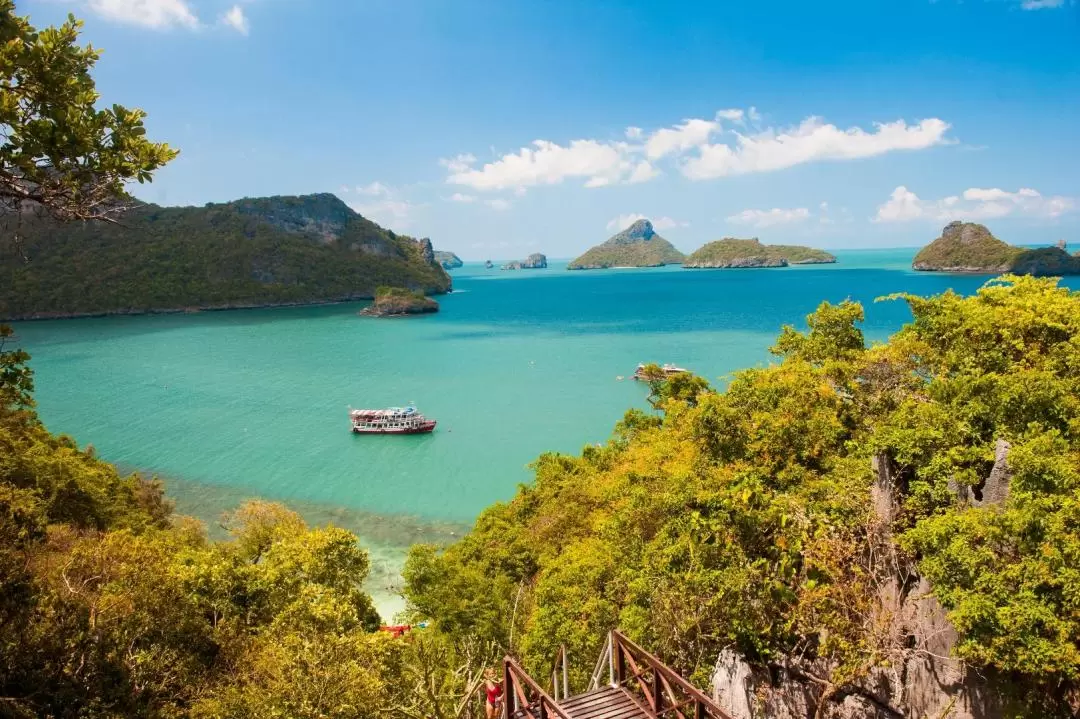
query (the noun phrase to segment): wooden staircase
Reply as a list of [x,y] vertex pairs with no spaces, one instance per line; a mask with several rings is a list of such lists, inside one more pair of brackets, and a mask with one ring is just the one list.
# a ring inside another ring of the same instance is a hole
[[[594,669],[589,688],[581,694],[571,694],[568,685],[566,649],[561,650],[552,678],[552,691],[550,695],[510,657],[504,658],[504,719],[732,719],[716,703],[656,658],[616,630],[610,633],[605,647]],[[601,681],[606,672],[607,684]]]

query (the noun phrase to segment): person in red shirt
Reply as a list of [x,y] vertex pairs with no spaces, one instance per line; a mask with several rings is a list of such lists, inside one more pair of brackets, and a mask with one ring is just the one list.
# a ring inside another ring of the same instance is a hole
[[486,695],[486,702],[485,706],[487,719],[495,719],[500,716],[503,696],[503,689],[502,682],[497,680],[494,669],[487,668],[484,674],[484,683]]

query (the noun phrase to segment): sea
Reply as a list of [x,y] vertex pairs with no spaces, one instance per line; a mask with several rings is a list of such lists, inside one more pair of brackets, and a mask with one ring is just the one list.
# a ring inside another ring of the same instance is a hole
[[[416,542],[448,543],[463,533],[486,506],[509,499],[531,476],[530,464],[544,452],[575,453],[606,438],[628,408],[648,409],[646,388],[629,379],[639,362],[676,363],[722,386],[736,370],[770,363],[769,348],[785,324],[805,328],[805,316],[823,301],[858,300],[866,309],[865,335],[883,341],[911,317],[903,301],[875,301],[892,293],[934,294],[949,289],[968,295],[990,278],[910,271],[914,249],[837,251],[839,263],[774,269],[688,270],[677,267],[566,272],[564,261],[540,270],[503,271],[472,263],[453,271],[454,293],[438,298],[442,309],[436,315],[396,319],[358,317],[365,303],[16,323],[20,343],[31,353],[40,415],[51,431],[70,435],[122,469],[161,477],[179,512],[200,518],[213,536],[222,536],[221,515],[250,497],[285,502],[315,526],[330,523],[354,530],[372,555],[369,589],[386,620],[402,609],[399,574],[408,546]],[[433,435],[357,436],[349,433],[348,408],[399,406],[411,403],[439,423]]]

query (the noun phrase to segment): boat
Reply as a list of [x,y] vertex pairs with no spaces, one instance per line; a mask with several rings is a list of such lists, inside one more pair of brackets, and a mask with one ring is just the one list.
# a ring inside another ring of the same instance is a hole
[[351,431],[357,434],[414,434],[429,433],[433,431],[437,422],[426,418],[413,406],[405,407],[392,407],[384,409],[350,409]]
[[[673,364],[667,363],[660,368],[665,378],[670,377],[674,375],[688,372],[689,370],[677,366]],[[638,364],[632,377],[635,380],[646,380],[645,372],[646,364]]]

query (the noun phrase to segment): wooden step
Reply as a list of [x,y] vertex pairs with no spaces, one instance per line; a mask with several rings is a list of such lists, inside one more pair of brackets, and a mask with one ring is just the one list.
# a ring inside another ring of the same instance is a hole
[[627,690],[620,687],[603,687],[596,690],[562,700],[558,703],[561,709],[572,719],[647,719],[650,715]]

